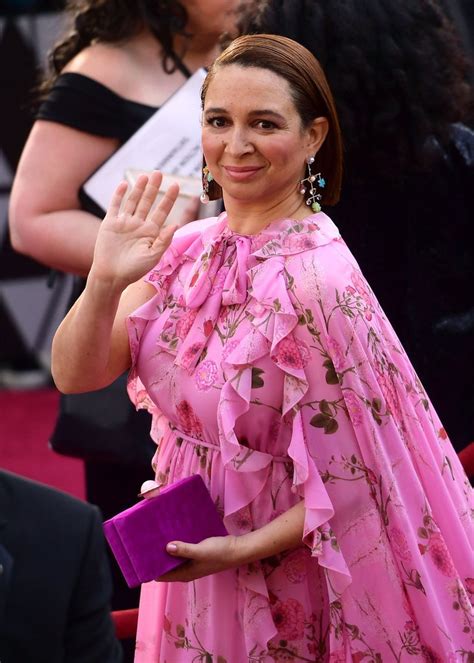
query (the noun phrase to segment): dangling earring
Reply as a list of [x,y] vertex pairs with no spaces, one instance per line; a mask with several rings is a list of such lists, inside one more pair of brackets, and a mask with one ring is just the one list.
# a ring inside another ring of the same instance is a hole
[[209,195],[209,183],[213,181],[214,179],[207,166],[205,166],[202,171],[203,175],[202,176],[202,186],[203,190],[200,199],[203,204],[206,204],[210,202]]
[[314,156],[311,156],[306,159],[308,176],[300,181],[300,193],[304,196],[307,192],[305,184],[307,183],[309,187],[309,195],[305,202],[309,206],[311,206],[312,211],[316,213],[321,211],[321,206],[319,201],[321,200],[322,196],[315,188],[315,182],[321,189],[325,187],[326,183],[320,172],[315,175],[312,173],[311,166],[315,160]]

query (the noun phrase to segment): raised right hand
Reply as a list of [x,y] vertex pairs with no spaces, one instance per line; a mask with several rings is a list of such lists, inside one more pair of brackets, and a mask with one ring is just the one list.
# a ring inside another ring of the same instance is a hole
[[155,266],[169,245],[177,227],[163,225],[176,200],[180,187],[176,184],[172,184],[152,211],[152,207],[157,197],[162,178],[161,172],[155,171],[150,176],[141,175],[126,198],[127,185],[124,181],[118,186],[113,196],[107,213],[100,227],[95,246],[91,275],[121,289],[138,280]]

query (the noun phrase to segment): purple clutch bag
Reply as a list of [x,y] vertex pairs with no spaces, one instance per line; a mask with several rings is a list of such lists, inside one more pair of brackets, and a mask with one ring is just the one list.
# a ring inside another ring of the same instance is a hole
[[177,540],[192,543],[197,543],[208,537],[227,535],[227,531],[204,482],[200,475],[194,475],[163,488],[158,496],[144,500],[104,522],[104,533],[129,587],[134,587],[154,579],[187,561],[183,558],[170,556],[166,551],[166,546],[170,541]]

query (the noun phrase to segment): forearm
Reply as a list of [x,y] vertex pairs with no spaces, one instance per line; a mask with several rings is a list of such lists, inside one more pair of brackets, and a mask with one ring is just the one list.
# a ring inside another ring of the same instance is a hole
[[186,582],[215,573],[249,564],[273,556],[301,545],[304,526],[304,502],[302,501],[263,527],[244,535],[211,537],[197,544],[193,544],[179,541],[167,544],[167,553],[189,559],[190,563],[176,568],[160,577],[159,581],[176,582]]
[[161,173],[155,172],[149,177],[143,176],[139,178],[124,202],[124,198],[127,187],[125,182],[120,183],[113,196],[107,213],[99,229],[95,243],[93,261],[83,293],[61,324],[53,340],[52,355],[52,374],[59,389],[67,393],[95,390],[108,385],[130,366],[131,357],[126,326],[126,321],[129,315],[157,292],[153,286],[143,281],[145,274],[156,265],[171,242],[174,227],[161,228],[175,201],[179,188],[175,185],[171,187],[151,212],[162,178]]
[[55,334],[52,347],[52,375],[59,390],[66,392],[79,392],[97,389],[107,385],[116,377],[111,370],[110,362],[112,351],[112,331],[122,291],[118,286],[113,287],[108,283],[95,278],[92,271],[87,280],[84,292],[66,316]]
[[52,212],[25,219],[20,223],[11,223],[11,238],[13,247],[17,250],[54,269],[83,276],[87,275],[92,264],[94,248],[100,222],[97,217],[85,211],[72,209]]
[[305,510],[303,501],[301,501],[263,527],[244,535],[237,537],[236,542],[240,564],[246,564],[260,560],[294,548],[300,545],[303,537],[304,519]]

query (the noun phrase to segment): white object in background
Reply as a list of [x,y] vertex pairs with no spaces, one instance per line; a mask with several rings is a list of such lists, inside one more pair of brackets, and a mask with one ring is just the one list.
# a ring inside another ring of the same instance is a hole
[[[176,225],[181,225],[184,212],[192,202],[194,198],[196,202],[196,212],[194,220],[217,215],[220,211],[221,207],[221,201],[212,201],[205,205],[199,202],[199,198],[202,191],[202,182],[200,178],[175,175],[169,175],[163,172],[163,179],[160,188],[160,194],[163,194],[173,182],[177,182],[181,188],[177,199],[171,211],[166,220],[165,225],[173,224]],[[140,174],[150,174],[150,172],[141,170],[129,169],[125,172],[125,178],[132,187]]]
[[199,180],[199,189],[195,188],[197,197],[201,191],[202,152],[201,147],[201,126],[200,122],[201,108],[200,89],[206,74],[205,69],[198,69],[151,117],[83,184],[82,192],[105,212],[115,189],[119,182],[125,177],[127,172],[159,170],[169,175]]

